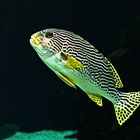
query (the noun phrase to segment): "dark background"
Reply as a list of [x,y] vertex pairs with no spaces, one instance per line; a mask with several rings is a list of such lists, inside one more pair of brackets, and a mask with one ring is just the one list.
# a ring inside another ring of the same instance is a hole
[[74,90],[66,85],[51,71],[43,63],[32,48],[29,43],[30,36],[37,31],[50,27],[66,29],[74,32],[80,35],[94,45],[107,57],[112,52],[121,49],[127,52],[120,57],[112,60],[112,62],[116,68],[125,86],[121,91],[139,91],[140,89],[140,40],[140,9],[139,0],[127,1],[129,0],[106,0],[102,1],[96,0],[83,0],[79,1],[74,0],[70,1],[64,0],[38,0],[2,0],[0,3],[0,125],[3,125],[7,123],[13,123],[17,125],[20,131],[27,131],[25,132],[38,131],[43,129],[64,130],[70,129],[74,130],[78,130],[77,138],[85,140],[91,139],[126,140],[136,139],[136,137],[140,136],[140,107],[132,116],[121,128],[117,123],[112,103],[103,98],[103,108],[99,107],[86,96],[80,89]]

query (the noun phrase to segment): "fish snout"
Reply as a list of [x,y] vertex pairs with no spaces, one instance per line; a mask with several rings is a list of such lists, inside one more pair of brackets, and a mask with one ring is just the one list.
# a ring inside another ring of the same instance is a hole
[[41,37],[38,36],[38,34],[35,34],[31,36],[30,42],[34,44],[35,45],[39,45],[40,44],[42,40]]

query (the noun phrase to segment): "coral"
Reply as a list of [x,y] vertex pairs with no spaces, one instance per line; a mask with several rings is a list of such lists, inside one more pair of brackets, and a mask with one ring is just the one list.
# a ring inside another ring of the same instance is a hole
[[10,137],[5,139],[6,140],[78,140],[75,138],[67,138],[71,135],[76,134],[77,131],[58,131],[46,130],[42,130],[44,131],[40,131],[31,133],[18,132],[14,135]]

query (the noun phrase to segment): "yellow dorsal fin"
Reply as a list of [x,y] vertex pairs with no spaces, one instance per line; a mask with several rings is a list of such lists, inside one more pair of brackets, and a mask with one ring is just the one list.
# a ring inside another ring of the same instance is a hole
[[106,56],[105,58],[108,62],[109,65],[114,77],[115,83],[115,87],[118,88],[123,88],[123,84],[119,76],[119,75],[116,70],[112,64],[109,60],[107,60]]
[[102,97],[98,95],[95,95],[87,93],[88,97],[98,105],[100,106],[104,105],[102,103]]

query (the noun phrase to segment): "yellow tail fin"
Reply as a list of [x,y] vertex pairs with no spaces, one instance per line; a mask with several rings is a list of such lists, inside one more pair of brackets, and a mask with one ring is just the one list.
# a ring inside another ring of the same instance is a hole
[[118,121],[119,124],[121,125],[130,117],[140,104],[140,92],[131,92],[127,93],[122,93],[118,96],[120,96],[120,100],[116,103],[114,104],[115,114],[116,112],[116,117]]

